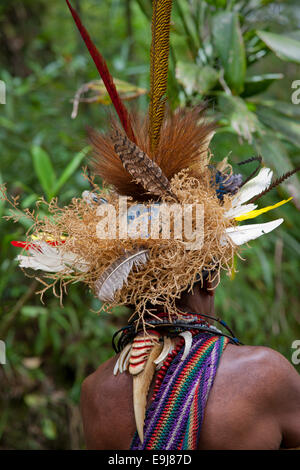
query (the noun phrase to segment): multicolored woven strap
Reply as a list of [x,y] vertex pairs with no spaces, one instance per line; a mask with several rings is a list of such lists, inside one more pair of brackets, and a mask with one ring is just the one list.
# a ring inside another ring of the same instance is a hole
[[136,432],[131,445],[131,450],[193,450],[197,449],[207,399],[214,380],[221,355],[229,339],[223,336],[214,336],[210,333],[201,333],[193,337],[193,342],[190,352],[185,360],[181,362],[183,347],[172,362],[163,380],[155,398],[147,410],[144,429],[144,441],[142,444]]

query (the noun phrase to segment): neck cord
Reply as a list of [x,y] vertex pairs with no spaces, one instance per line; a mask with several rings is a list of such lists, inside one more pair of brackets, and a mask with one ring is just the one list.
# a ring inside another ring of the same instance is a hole
[[[243,345],[237,338],[230,327],[222,319],[211,316],[211,315],[195,313],[186,313],[186,315],[197,317],[204,317],[219,323],[221,325],[226,328],[229,334],[224,333],[213,326],[208,325],[206,321],[198,322],[191,321],[186,323],[183,319],[177,319],[172,322],[164,320],[163,321],[155,320],[148,320],[147,323],[153,329],[169,330],[165,332],[172,335],[177,335],[179,331],[194,330],[205,331],[224,336],[230,339],[232,343],[239,345]],[[115,352],[118,353],[141,331],[143,331],[143,327],[137,328],[132,320],[129,325],[122,328],[115,332],[112,339],[112,346]],[[116,337],[121,333],[122,333],[116,345]]]

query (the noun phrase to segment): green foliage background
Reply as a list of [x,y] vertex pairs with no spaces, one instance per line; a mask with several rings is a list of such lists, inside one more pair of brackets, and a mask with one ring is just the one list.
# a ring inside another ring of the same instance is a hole
[[[300,164],[300,105],[292,104],[292,82],[300,78],[300,6],[298,1],[179,0],[174,3],[168,93],[173,106],[193,105],[205,98],[209,101],[209,115],[217,119],[220,126],[212,142],[212,150],[217,161],[229,155],[234,166],[243,159],[260,154],[277,176]],[[0,4],[0,78],[7,86],[6,105],[0,105],[0,132],[1,148],[0,181],[6,183],[10,194],[19,195],[22,207],[32,207],[39,196],[58,196],[62,205],[89,187],[80,170],[86,152],[85,125],[106,129],[108,105],[80,103],[78,118],[71,119],[72,105],[70,101],[81,84],[97,79],[96,70],[76,31],[64,0],[10,0]],[[84,447],[78,407],[82,380],[112,354],[111,337],[114,331],[126,322],[125,309],[116,309],[113,315],[97,315],[91,310],[99,308],[99,301],[79,285],[72,285],[61,309],[57,298],[47,295],[43,305],[34,293],[37,287],[35,279],[25,277],[13,261],[18,251],[10,245],[10,240],[22,240],[27,227],[26,220],[17,225],[0,219],[0,339],[6,342],[7,364],[0,366],[0,448],[21,449],[75,449]],[[259,218],[262,222],[283,216],[286,222],[273,233],[254,242],[243,253],[245,261],[237,260],[238,273],[234,281],[224,278],[216,293],[216,313],[231,325],[242,343],[274,347],[291,360],[293,340],[300,339],[299,284],[300,224],[298,214],[300,203],[299,177],[295,177],[264,198],[263,205],[272,204],[289,195],[294,195],[293,202]],[[151,1],[145,0],[72,0],[105,57],[114,76],[148,90]],[[147,110],[147,95],[133,102],[138,109]],[[7,204],[0,201],[0,217],[8,213]]]

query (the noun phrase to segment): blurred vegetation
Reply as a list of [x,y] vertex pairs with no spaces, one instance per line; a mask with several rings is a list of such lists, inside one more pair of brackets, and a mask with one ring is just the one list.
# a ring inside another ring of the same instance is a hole
[[[213,139],[211,149],[217,161],[229,155],[234,166],[243,159],[260,154],[277,176],[300,164],[300,105],[291,104],[292,82],[300,78],[300,5],[298,0],[282,1],[254,0],[179,0],[174,3],[168,92],[172,106],[194,105],[205,98],[209,103],[209,115],[217,119],[220,127]],[[62,205],[89,187],[81,171],[86,153],[85,125],[105,129],[110,108],[103,97],[103,88],[98,83],[98,104],[80,103],[76,119],[71,119],[73,97],[80,87],[98,78],[95,68],[76,30],[64,0],[12,0],[0,4],[0,78],[7,86],[6,104],[0,106],[1,167],[0,182],[6,182],[10,194],[19,195],[22,207],[32,207],[39,196],[58,196]],[[43,305],[34,293],[37,287],[35,279],[25,277],[14,261],[17,250],[10,245],[11,240],[22,240],[27,227],[26,222],[16,225],[1,219],[0,260],[0,339],[6,342],[7,364],[0,367],[0,448],[19,449],[75,449],[84,447],[78,407],[82,380],[112,354],[111,339],[113,332],[127,321],[124,309],[116,309],[113,315],[96,315],[93,311],[99,309],[99,301],[80,285],[72,285],[61,309],[57,298],[48,294]],[[216,313],[231,325],[242,343],[274,347],[291,361],[291,343],[300,337],[299,284],[300,224],[298,214],[300,203],[299,178],[295,177],[264,198],[263,205],[275,203],[287,195],[294,195],[293,202],[261,217],[262,222],[283,216],[286,222],[273,233],[260,239],[244,250],[245,261],[237,260],[238,273],[234,281],[224,277],[216,295]],[[142,89],[149,89],[149,58],[151,2],[147,0],[72,0],[106,59],[113,74],[126,89],[128,83]],[[147,108],[147,95],[137,92],[140,97],[131,104],[144,112]],[[0,201],[0,217],[7,213],[7,205]],[[250,164],[244,171],[249,174],[253,169]]]

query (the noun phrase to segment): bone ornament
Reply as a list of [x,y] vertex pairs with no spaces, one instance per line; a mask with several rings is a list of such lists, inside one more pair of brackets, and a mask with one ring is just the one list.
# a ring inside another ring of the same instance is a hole
[[132,343],[130,354],[129,363],[129,373],[133,375],[137,375],[143,371],[144,369],[151,350],[155,344],[159,341],[160,335],[158,332],[152,332],[147,335],[141,331],[134,339]]
[[[143,432],[147,401],[147,397],[149,390],[155,371],[159,369],[169,354],[175,348],[176,340],[166,336],[161,337],[160,333],[153,331],[146,333],[142,332],[138,333],[132,343],[127,344],[120,354],[114,368],[114,375],[128,370],[133,377],[133,402],[134,412],[137,430],[141,442],[143,442],[144,436]],[[179,334],[185,341],[185,346],[182,361],[186,358],[192,345],[192,334],[188,330]]]
[[153,332],[146,334],[140,332],[135,338],[132,343],[127,344],[122,351],[119,356],[116,362],[114,368],[113,373],[115,376],[119,372],[121,373],[128,370],[131,375],[136,375],[140,373],[144,368],[148,357],[153,346],[158,343],[161,335],[157,332]]
[[178,335],[183,337],[185,341],[185,345],[183,354],[181,358],[181,361],[184,361],[188,355],[190,351],[192,345],[193,337],[191,332],[190,331],[186,331],[181,333]]
[[120,353],[119,363],[119,367],[120,373],[121,373],[126,370],[127,370],[128,361],[130,356],[131,345],[129,343],[123,350],[121,354]]
[[174,341],[170,338],[165,336],[164,338],[163,336],[163,341],[164,343],[162,351],[158,358],[154,361],[154,364],[156,364],[156,370],[159,370],[161,366],[162,366],[164,361],[170,352],[174,349],[175,345]]
[[125,347],[120,354],[120,355],[116,362],[113,372],[114,375],[117,375],[118,372],[122,373],[123,371],[127,369],[128,361],[126,360],[130,358],[128,358],[129,354],[130,356],[131,344],[129,344],[125,346]]
[[144,437],[143,428],[144,430],[144,423],[146,411],[147,397],[149,389],[156,367],[154,362],[160,354],[162,350],[162,346],[161,343],[156,343],[152,348],[145,365],[142,371],[138,374],[134,375],[133,380],[133,401],[135,420],[138,434],[141,442],[143,443]]

